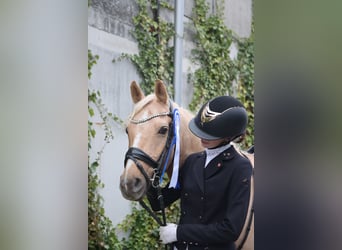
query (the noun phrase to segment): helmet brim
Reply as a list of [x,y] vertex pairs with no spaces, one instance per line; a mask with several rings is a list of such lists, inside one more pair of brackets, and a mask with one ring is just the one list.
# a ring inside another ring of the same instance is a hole
[[189,126],[190,131],[196,136],[202,139],[207,140],[212,140],[223,139],[220,137],[216,137],[209,134],[203,131],[197,126],[195,122],[195,118],[193,118],[189,123],[188,128]]

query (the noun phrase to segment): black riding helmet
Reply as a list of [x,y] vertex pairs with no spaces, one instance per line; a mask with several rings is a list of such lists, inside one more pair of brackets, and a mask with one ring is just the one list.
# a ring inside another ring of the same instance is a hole
[[241,102],[234,98],[230,96],[221,96],[213,99],[204,104],[199,111],[195,117],[191,120],[189,124],[189,128],[193,134],[200,138],[207,140],[213,140],[227,138],[231,141],[237,138],[245,133],[246,128],[248,119],[247,117],[247,113]]

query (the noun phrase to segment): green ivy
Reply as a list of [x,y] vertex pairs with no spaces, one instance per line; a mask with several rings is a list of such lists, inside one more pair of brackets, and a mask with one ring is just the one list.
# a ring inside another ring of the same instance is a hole
[[[245,148],[249,147],[254,144],[254,27],[252,24],[252,35],[247,39],[239,39],[226,27],[223,21],[223,2],[216,2],[218,13],[209,15],[209,6],[205,0],[195,0],[195,7],[193,11],[193,21],[196,31],[196,47],[192,51],[192,62],[200,67],[194,73],[189,75],[189,81],[193,83],[194,89],[194,95],[189,107],[193,111],[198,110],[203,103],[217,96],[229,94],[233,95],[236,90],[238,99],[244,104],[248,113],[249,121],[247,128],[245,140],[242,141],[241,146]],[[232,42],[237,43],[239,50],[237,60],[232,60],[229,55]],[[237,88],[232,84],[237,81]]]
[[237,90],[239,100],[243,103],[247,111],[248,115],[248,123],[245,140],[243,142],[243,146],[247,148],[254,144],[254,30],[252,27],[252,35],[247,39],[239,41],[238,66],[239,75],[238,76],[238,92]]
[[[128,235],[128,238],[123,238],[122,242],[123,246],[123,249],[136,250],[160,250],[165,249],[163,243],[162,245],[159,239],[159,226],[155,220],[143,209],[138,205],[135,201],[132,205],[132,213],[126,216],[125,220],[120,224],[119,223],[118,228],[129,234]],[[179,202],[178,200],[177,202],[173,203],[170,207],[166,208],[166,219],[168,223],[178,223],[180,213]],[[161,213],[157,214],[161,219]],[[145,202],[148,203],[148,201]]]
[[[97,172],[100,162],[104,147],[98,152],[96,152],[96,158],[92,163],[90,160],[90,154],[92,150],[92,142],[96,135],[96,131],[93,127],[93,123],[88,118],[88,249],[92,250],[113,249],[122,250],[121,244],[116,235],[115,230],[110,219],[106,215],[103,206],[103,198],[99,193],[99,189],[104,187]],[[121,122],[119,118],[107,112],[100,97],[100,92],[92,91],[88,89],[88,111],[89,117],[93,117],[95,113],[94,109],[95,107],[103,122],[105,133],[104,143],[108,143],[113,139],[113,135],[109,125],[111,119],[117,122]],[[96,64],[99,57],[98,55],[93,56],[90,50],[88,50],[88,77],[90,80],[92,66]]]
[[98,62],[96,61],[100,58],[99,57],[98,55],[93,55],[91,51],[91,50],[88,49],[88,79],[90,79],[92,74],[91,70],[93,66]]
[[[193,83],[194,89],[194,95],[189,107],[193,111],[198,110],[201,105],[210,99],[219,95],[225,95],[231,93],[232,87],[232,83],[236,76],[237,71],[235,63],[231,59],[229,54],[231,45],[233,41],[232,31],[227,28],[224,23],[222,17],[222,11],[212,15],[208,15],[209,6],[205,0],[195,0],[195,7],[193,10],[193,21],[196,31],[195,42],[196,40],[196,47],[192,51],[192,62],[200,67],[188,79]],[[221,5],[218,9],[222,10]]]
[[[170,43],[174,35],[174,25],[165,21],[160,17],[157,16],[157,7],[156,0],[149,1],[147,0],[138,0],[137,3],[139,7],[139,11],[137,15],[133,17],[134,30],[132,34],[136,40],[138,44],[139,53],[134,55],[127,54],[123,53],[118,59],[114,59],[113,62],[117,60],[121,60],[124,58],[131,60],[136,67],[141,77],[140,85],[145,93],[149,93],[153,91],[154,83],[156,79],[163,79],[164,82],[168,87],[169,92],[172,93],[173,71],[174,73],[173,60],[173,52],[174,50]],[[167,2],[161,0],[160,7],[171,9]]]

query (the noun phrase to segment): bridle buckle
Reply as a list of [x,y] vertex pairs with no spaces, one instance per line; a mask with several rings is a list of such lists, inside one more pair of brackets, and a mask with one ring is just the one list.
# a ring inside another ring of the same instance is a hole
[[153,169],[154,171],[152,178],[150,179],[152,187],[154,188],[158,188],[160,185],[160,177],[158,169]]

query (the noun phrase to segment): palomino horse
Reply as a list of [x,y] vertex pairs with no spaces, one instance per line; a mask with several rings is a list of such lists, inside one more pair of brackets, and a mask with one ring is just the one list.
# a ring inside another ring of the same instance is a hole
[[[176,107],[179,111],[180,145],[179,166],[181,167],[188,155],[203,150],[199,139],[192,134],[188,128],[189,121],[193,118],[193,114],[170,100],[165,86],[162,81],[156,80],[154,93],[145,97],[145,95],[135,81],[132,82],[130,87],[132,100],[135,105],[126,127],[129,143],[129,148],[126,154],[124,171],[120,177],[120,189],[124,198],[134,201],[138,201],[142,199],[146,193],[150,185],[154,185],[155,181],[159,182],[160,176],[156,176],[167,157],[165,157],[170,146],[170,137],[172,137],[172,121],[173,117],[172,110]],[[243,247],[244,250],[250,250],[254,249],[254,235],[252,206],[254,194],[254,187],[251,191],[251,199],[249,211],[244,228],[239,238],[236,242],[237,247],[244,241],[250,226],[252,226],[247,239]],[[166,165],[166,172],[171,178],[173,157],[173,152]],[[243,152],[238,149],[237,151],[249,158],[254,166],[254,155]]]

